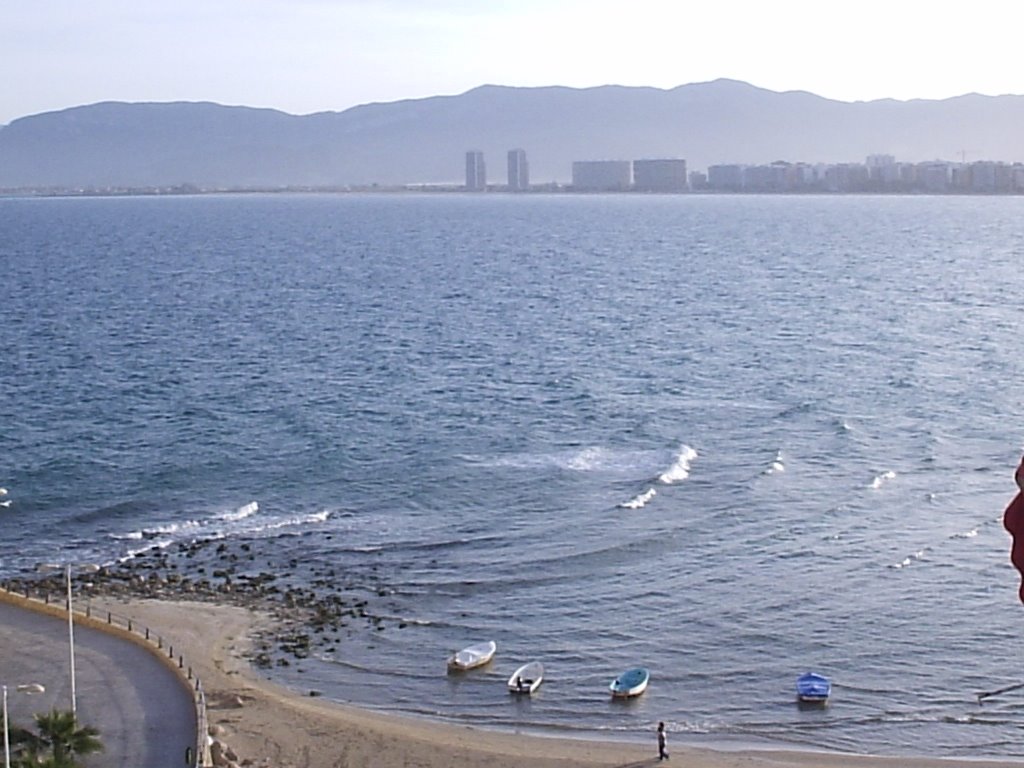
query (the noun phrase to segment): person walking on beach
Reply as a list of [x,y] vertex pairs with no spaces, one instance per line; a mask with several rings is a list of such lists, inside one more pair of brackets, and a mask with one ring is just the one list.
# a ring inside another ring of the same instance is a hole
[[659,761],[669,759],[669,755],[667,751],[667,736],[664,722],[659,722],[657,729],[657,733],[659,756]]

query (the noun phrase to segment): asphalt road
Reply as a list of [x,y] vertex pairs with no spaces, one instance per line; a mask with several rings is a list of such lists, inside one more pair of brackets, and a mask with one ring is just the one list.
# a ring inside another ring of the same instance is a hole
[[[187,748],[195,749],[197,730],[195,710],[191,693],[168,666],[145,649],[131,642],[75,623],[75,654],[78,723],[98,727],[105,750],[86,759],[85,765],[106,768],[185,768]],[[0,684],[8,686],[8,708],[11,725],[31,725],[33,714],[53,709],[71,709],[71,685],[67,621],[0,603]],[[37,696],[16,692],[16,684],[39,683],[47,689]]]

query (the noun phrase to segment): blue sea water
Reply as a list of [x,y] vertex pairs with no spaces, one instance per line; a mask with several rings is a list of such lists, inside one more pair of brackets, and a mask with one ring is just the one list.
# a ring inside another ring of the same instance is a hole
[[[944,756],[1023,756],[1024,694],[1012,692],[979,705],[975,694],[1024,680],[1020,649],[1024,619],[1001,519],[1022,447],[1024,199],[998,197],[516,196],[429,195],[292,195],[0,200],[0,486],[6,487],[0,572],[14,575],[48,561],[116,561],[150,548],[215,537],[255,552],[252,568],[287,572],[294,582],[365,593],[382,620],[370,627],[354,623],[304,662],[269,673],[289,684],[352,703],[501,728],[650,740],[655,722],[665,720],[675,740]],[[489,638],[499,643],[496,660],[480,672],[448,677],[443,660],[453,650]],[[833,703],[822,710],[795,705],[794,679],[809,668],[833,678]],[[546,663],[547,681],[529,701],[508,696],[503,684],[516,665],[536,657]],[[634,702],[611,702],[607,685],[622,669],[649,666],[651,688]]]

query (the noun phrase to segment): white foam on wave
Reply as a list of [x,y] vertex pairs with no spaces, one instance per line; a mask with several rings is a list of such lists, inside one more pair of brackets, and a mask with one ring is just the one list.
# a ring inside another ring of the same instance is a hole
[[618,505],[622,508],[633,510],[643,508],[649,501],[655,497],[657,492],[654,488],[650,488],[646,491],[638,495],[629,501]]
[[886,481],[894,479],[896,477],[896,473],[890,470],[891,471],[886,471],[876,476],[873,480],[870,487],[875,490],[879,489]]
[[906,557],[901,561],[890,566],[891,568],[900,569],[910,566],[915,562],[924,559],[925,556],[929,548],[927,547]]
[[176,539],[170,538],[148,542],[146,546],[128,550],[122,557],[118,558],[117,562],[123,563],[133,559],[139,555],[150,551],[153,549],[165,549],[175,543]]
[[325,510],[320,512],[286,518],[274,521],[248,527],[239,532],[246,534],[254,535],[270,531],[275,531],[287,528],[320,523],[325,522],[330,516],[330,512]]
[[778,450],[772,462],[763,472],[763,474],[767,475],[784,472],[786,468],[783,459],[782,451]]
[[108,534],[112,539],[127,542],[144,542],[144,545],[127,549],[119,562],[127,561],[153,548],[163,548],[184,540],[217,540],[239,536],[259,536],[300,526],[321,524],[329,519],[331,512],[326,510],[313,513],[266,518],[262,515],[254,517],[259,509],[258,503],[253,501],[227,513],[215,513],[201,519],[166,523],[132,531]]
[[193,520],[189,520],[179,523],[170,523],[142,530],[145,536],[158,536],[164,534],[168,534],[173,535],[188,531],[199,529],[202,525],[201,521]]
[[639,471],[650,472],[660,459],[660,452],[648,450],[624,450],[592,445],[543,453],[514,454],[489,457],[474,455],[462,455],[463,460],[485,467],[528,471],[553,469],[582,473],[598,473],[605,472],[620,475],[632,475]]
[[565,468],[577,471],[592,471],[599,468],[606,463],[607,459],[606,451],[599,447],[587,447],[574,454],[567,457],[565,461]]
[[976,528],[971,530],[963,532],[953,534],[949,537],[952,539],[961,539],[972,538],[978,536],[978,529]]
[[399,616],[394,617],[384,617],[400,621],[410,625],[421,626],[433,626],[436,622],[429,620]]
[[182,522],[169,523],[139,530],[131,531],[127,533],[114,533],[110,534],[110,538],[117,540],[135,540],[150,539],[165,535],[175,535],[188,531],[199,530],[202,526],[202,522],[195,520],[189,520]]
[[659,477],[659,481],[665,484],[672,484],[686,479],[689,477],[691,462],[698,457],[697,452],[691,447],[687,445],[683,445],[674,463],[664,472]]
[[599,468],[605,459],[605,451],[597,447],[588,447],[577,450],[552,453],[504,455],[492,458],[473,456],[464,456],[466,460],[488,467],[522,470],[541,470],[553,467],[573,471],[589,471]]
[[259,511],[259,506],[256,501],[252,501],[231,512],[227,512],[220,515],[220,519],[229,522],[239,521],[247,518],[255,514]]
[[143,537],[143,531],[137,530],[123,534],[111,533],[110,538],[117,540],[141,540]]

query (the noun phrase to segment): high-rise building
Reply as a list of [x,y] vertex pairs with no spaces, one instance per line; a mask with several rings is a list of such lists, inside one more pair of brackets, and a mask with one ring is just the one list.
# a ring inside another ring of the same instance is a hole
[[744,183],[744,166],[736,164],[710,165],[707,170],[707,176],[708,184],[712,189],[728,191],[742,191]]
[[632,180],[632,161],[606,160],[604,161],[573,161],[572,166],[572,184],[574,189],[580,191],[626,191],[630,188]]
[[486,171],[483,152],[474,150],[466,152],[466,189],[470,191],[484,191],[486,188]]
[[682,159],[646,159],[633,161],[633,172],[634,188],[639,191],[652,192],[681,192],[687,190],[687,176],[686,161]]
[[529,187],[529,169],[525,150],[521,149],[513,149],[508,151],[508,188],[512,191],[526,191]]

